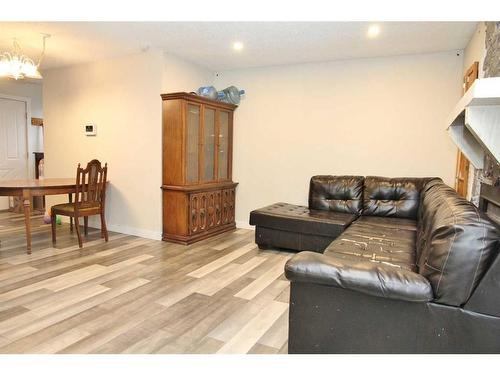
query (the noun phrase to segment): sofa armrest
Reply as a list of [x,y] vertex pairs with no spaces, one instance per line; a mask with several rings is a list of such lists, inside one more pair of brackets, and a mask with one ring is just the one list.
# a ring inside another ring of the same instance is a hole
[[326,285],[351,290],[378,297],[415,302],[428,302],[434,298],[432,288],[428,280],[419,274],[402,268],[368,260],[362,259],[358,260],[344,259],[306,251],[296,255],[285,264],[285,275],[292,282],[312,283]]

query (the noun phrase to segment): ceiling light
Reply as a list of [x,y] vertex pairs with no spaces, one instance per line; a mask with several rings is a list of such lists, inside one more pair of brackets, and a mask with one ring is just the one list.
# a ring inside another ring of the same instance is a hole
[[369,38],[374,38],[378,36],[380,32],[380,26],[378,25],[371,25],[368,29],[368,30],[367,34]]
[[4,52],[0,54],[0,77],[9,77],[16,80],[26,78],[43,79],[39,71],[39,67],[45,52],[45,41],[50,35],[43,35],[43,49],[37,64],[32,59],[23,54],[21,48],[16,39],[13,42],[13,48],[11,52]]
[[241,51],[244,47],[243,43],[238,41],[239,42],[234,42],[233,45],[233,49],[236,51]]

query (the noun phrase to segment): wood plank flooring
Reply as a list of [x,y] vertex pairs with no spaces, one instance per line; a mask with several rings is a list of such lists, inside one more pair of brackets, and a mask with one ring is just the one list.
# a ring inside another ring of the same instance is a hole
[[269,250],[259,250],[254,243],[254,231],[240,229],[188,246],[178,245],[110,232],[109,242],[105,244],[97,230],[90,228],[83,249],[79,249],[75,233],[71,234],[67,223],[57,227],[57,245],[52,247],[49,225],[43,224],[41,215],[32,216],[33,254],[28,256],[25,251],[24,220],[22,215],[0,211],[0,353],[287,353],[289,283],[283,275],[284,264],[294,253]]

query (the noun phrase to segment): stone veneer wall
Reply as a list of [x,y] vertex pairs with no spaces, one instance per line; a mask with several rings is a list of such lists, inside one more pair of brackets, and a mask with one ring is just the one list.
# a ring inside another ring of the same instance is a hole
[[[485,44],[486,54],[483,65],[484,78],[493,77],[500,77],[500,21],[496,21],[494,22],[486,22]],[[478,205],[481,182],[498,186],[500,186],[500,164],[496,163],[489,155],[485,155],[484,169],[480,170],[475,170],[472,188],[471,200],[474,204]]]
[[484,60],[483,69],[485,77],[500,77],[500,21],[495,22],[486,22],[486,34],[485,39],[486,55]]

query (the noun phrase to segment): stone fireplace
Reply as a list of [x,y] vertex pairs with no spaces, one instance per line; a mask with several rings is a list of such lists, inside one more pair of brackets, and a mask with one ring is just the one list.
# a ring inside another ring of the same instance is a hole
[[[500,165],[490,154],[487,149],[484,158],[484,167],[480,169],[471,168],[471,176],[472,180],[471,187],[471,201],[476,205],[480,205],[481,191],[485,192],[485,188],[481,188],[482,184],[496,187],[500,190]],[[500,21],[486,23],[485,47],[486,53],[483,64],[483,68],[484,78],[496,77],[500,77]]]

